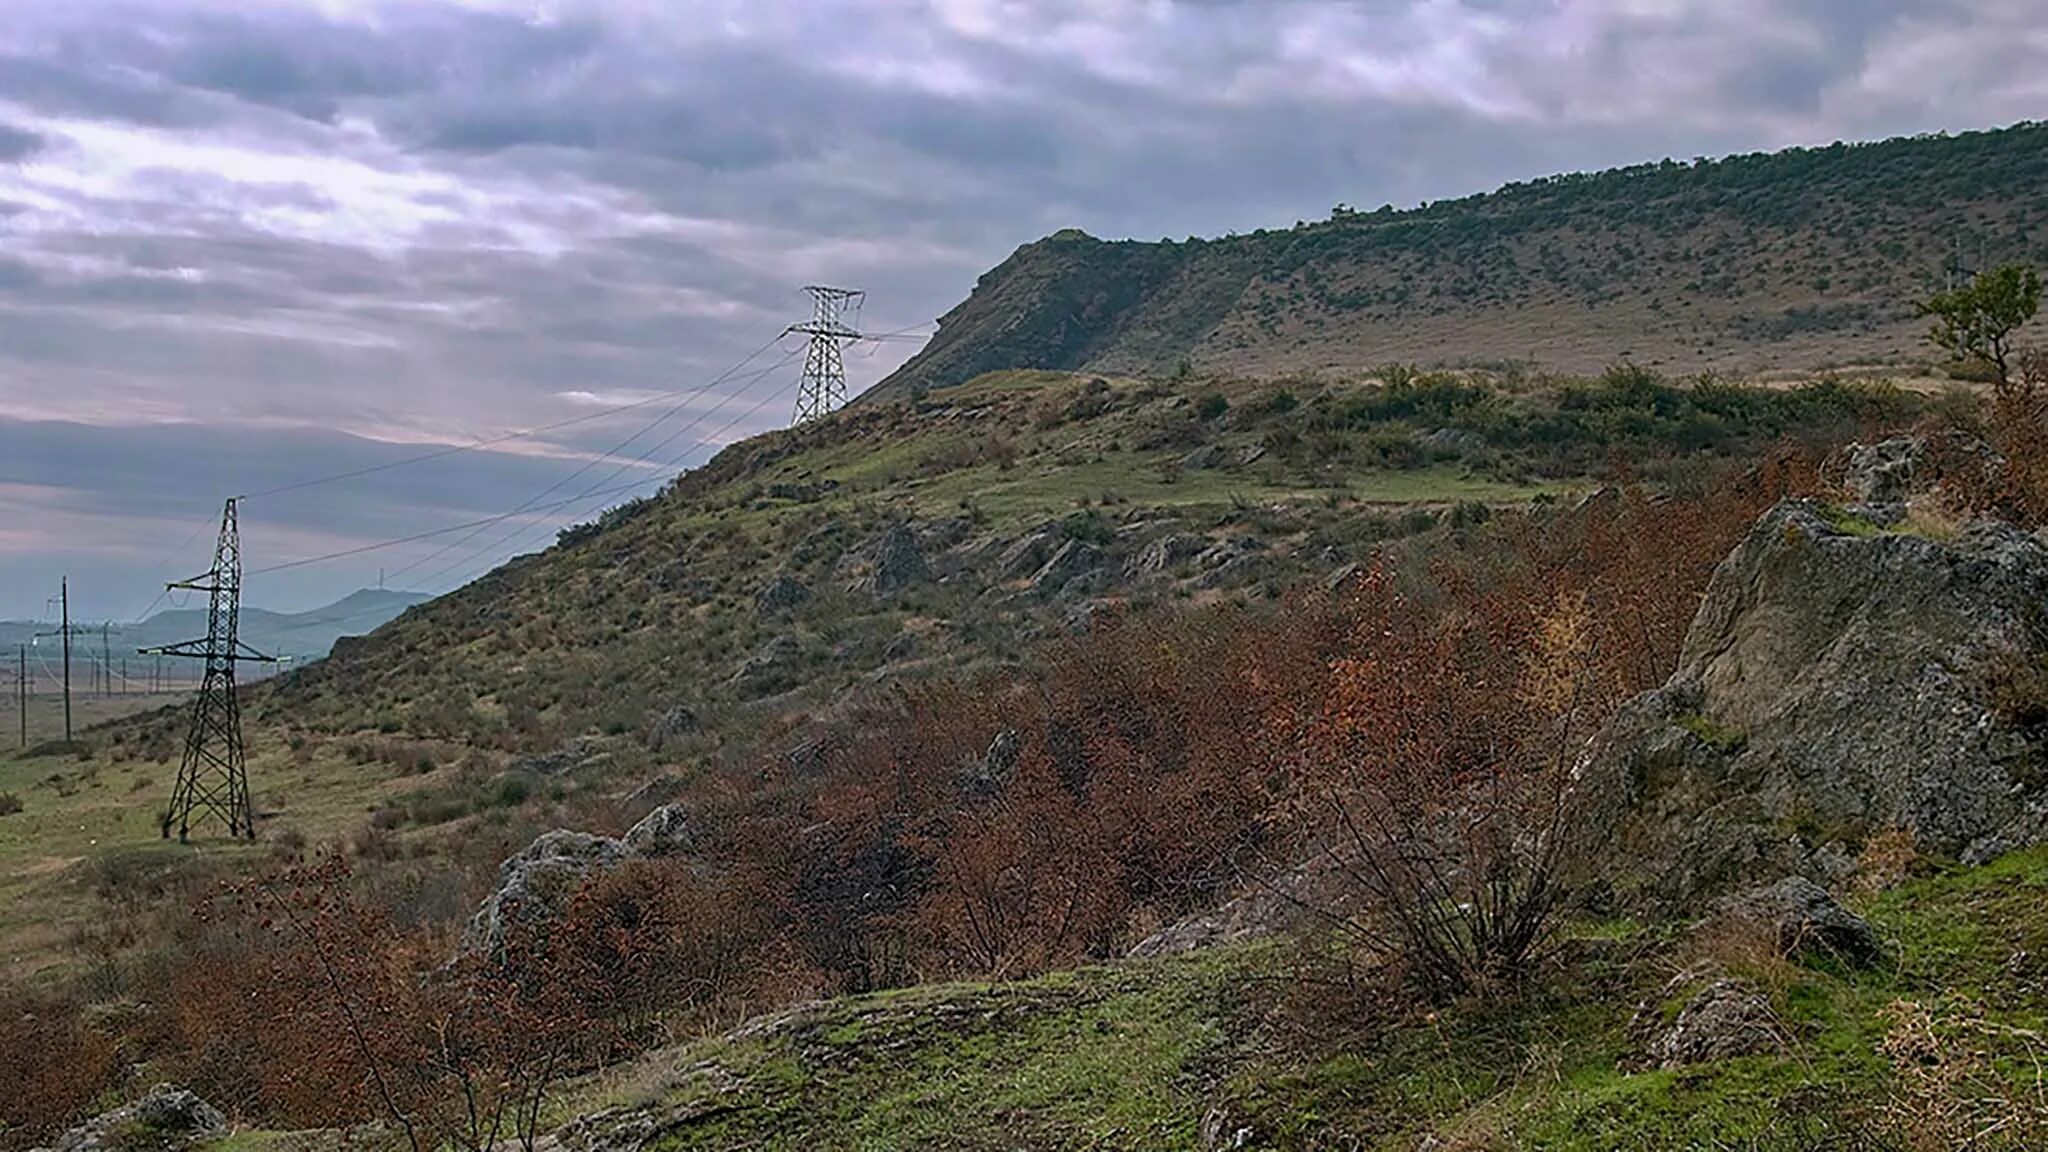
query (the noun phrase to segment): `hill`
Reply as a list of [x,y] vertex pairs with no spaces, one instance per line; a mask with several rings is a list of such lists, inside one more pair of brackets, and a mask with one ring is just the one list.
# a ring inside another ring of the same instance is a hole
[[734,446],[657,497],[613,510],[543,554],[522,558],[283,679],[251,709],[263,722],[339,734],[371,729],[513,752],[545,751],[588,736],[624,737],[652,749],[677,722],[730,737],[871,685],[1004,663],[1029,639],[1057,632],[1110,605],[1275,597],[1296,582],[1326,576],[1389,540],[1484,515],[1486,506],[1552,498],[1598,485],[1619,452],[1660,482],[1683,483],[1716,459],[1750,459],[1775,437],[1842,438],[1864,422],[1904,420],[1924,402],[1892,388],[1832,383],[1785,391],[1678,387],[1641,372],[1619,371],[1601,379],[1485,383],[1445,375],[1343,380],[1159,382],[1043,373],[1001,373],[920,403],[868,404],[824,423],[767,434]]
[[2048,262],[2048,125],[2027,122],[2004,130],[1805,149],[1551,177],[1408,210],[1342,211],[1329,220],[1214,240],[1106,242],[1070,229],[1024,247],[983,277],[926,348],[868,394],[877,400],[956,385],[990,370],[1027,368],[1165,374],[1184,361],[1199,371],[1263,375],[1328,368],[1354,369],[1398,361],[1432,365],[1518,364],[1588,374],[1622,358],[1673,373],[1744,375],[1851,365],[1916,366],[1927,359],[1909,302],[1938,287],[1958,248],[1971,263]]
[[[339,637],[366,634],[408,609],[429,599],[427,595],[396,590],[362,589],[326,606],[298,613],[283,613],[245,606],[239,620],[242,641],[263,652],[300,662],[325,657]],[[208,615],[203,607],[165,610],[135,624],[119,625],[119,639],[110,645],[116,660],[132,656],[137,648],[172,644],[205,636]],[[26,643],[34,633],[55,630],[53,622],[0,621],[0,647]],[[99,650],[95,639],[88,654],[96,658]]]

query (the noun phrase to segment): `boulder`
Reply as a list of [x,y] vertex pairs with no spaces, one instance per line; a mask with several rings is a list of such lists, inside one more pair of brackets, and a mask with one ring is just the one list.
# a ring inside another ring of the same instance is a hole
[[1056,526],[1046,524],[1013,541],[1004,548],[997,561],[997,573],[1000,579],[1007,580],[1023,579],[1036,573],[1060,544],[1060,536]]
[[811,592],[805,585],[785,572],[776,576],[765,583],[755,593],[755,606],[758,613],[769,614],[785,611],[800,606],[811,598]]
[[748,656],[735,671],[729,682],[741,696],[751,698],[772,694],[789,686],[792,670],[802,654],[802,643],[794,636],[785,633],[774,636]]
[[1444,457],[1457,457],[1483,451],[1487,445],[1483,436],[1466,429],[1438,428],[1417,438],[1417,446],[1434,455]]
[[912,586],[931,580],[931,573],[916,535],[903,525],[891,525],[867,549],[866,571],[852,586],[853,591],[883,597],[897,594]]
[[1190,471],[1200,471],[1213,469],[1220,466],[1224,460],[1223,448],[1215,444],[1206,444],[1185,455],[1180,461],[1180,468]]
[[488,950],[494,954],[503,948],[507,931],[516,923],[549,915],[592,876],[616,866],[624,855],[621,843],[610,838],[559,828],[537,837],[528,847],[502,863],[495,889],[485,898],[465,929],[463,944],[464,951]]
[[1095,545],[1079,540],[1069,540],[1060,546],[1031,579],[1030,590],[1040,596],[1050,596],[1059,592],[1073,579],[1102,568],[1108,558],[1103,550]]
[[1915,474],[1923,468],[1926,446],[1922,437],[1889,439],[1875,444],[1854,444],[1844,449],[1841,485],[1853,500],[1867,504],[1903,503],[1915,492]]
[[650,726],[649,745],[655,752],[695,734],[702,730],[701,720],[691,708],[681,705],[675,705],[663,712]]
[[632,827],[620,840],[623,855],[628,858],[651,859],[683,854],[695,846],[695,827],[686,810],[678,805],[668,804],[656,808]]
[[1635,1053],[1626,1063],[1634,1070],[1672,1069],[1778,1050],[1784,1046],[1784,1032],[1764,993],[1750,982],[1718,975],[1695,987],[1674,1019],[1665,1024],[1663,1006],[1701,978],[1697,973],[1683,973],[1668,985],[1660,999],[1639,1004],[1629,1030]]
[[1200,554],[1209,546],[1209,541],[1203,536],[1187,533],[1170,533],[1154,539],[1144,545],[1128,566],[1128,574],[1134,577],[1162,575]]
[[1729,908],[1733,915],[1757,923],[1774,933],[1780,950],[1788,955],[1816,951],[1834,955],[1862,967],[1877,964],[1884,956],[1884,945],[1867,921],[1841,905],[1825,888],[1802,876],[1792,876],[1770,886],[1750,890],[1733,899]]
[[133,1152],[176,1149],[226,1134],[229,1126],[225,1115],[188,1089],[161,1083],[139,1100],[101,1114],[60,1136],[51,1152]]
[[562,829],[546,832],[501,865],[497,885],[481,904],[466,927],[461,946],[463,951],[496,954],[504,948],[508,930],[519,923],[531,923],[554,914],[586,883],[630,860],[670,857],[683,854],[693,845],[693,827],[686,812],[677,805],[664,805],[651,812],[619,839]]
[[1624,842],[1607,856],[1647,867],[1650,893],[1669,902],[1754,880],[1757,871],[1826,875],[1815,852],[1833,840],[1852,845],[1882,830],[1902,829],[1928,850],[1974,862],[2042,838],[2048,781],[2035,737],[1994,707],[1992,681],[2007,661],[2038,659],[2035,620],[2048,595],[2048,545],[2006,524],[1979,522],[1949,541],[1890,531],[1811,501],[1785,501],[1767,513],[1715,572],[1669,683],[1627,705],[1595,742],[1580,776],[1594,826],[1617,828]]

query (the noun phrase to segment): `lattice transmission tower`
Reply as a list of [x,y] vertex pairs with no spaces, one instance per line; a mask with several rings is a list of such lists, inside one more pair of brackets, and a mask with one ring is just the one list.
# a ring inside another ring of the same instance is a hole
[[251,649],[237,639],[242,572],[235,498],[225,504],[212,570],[193,579],[171,583],[168,588],[200,591],[209,595],[208,635],[203,639],[139,650],[143,654],[196,658],[204,661],[203,683],[193,704],[192,719],[173,795],[160,823],[163,837],[168,837],[174,824],[183,842],[195,817],[217,816],[227,825],[230,835],[254,839],[253,808],[250,800],[236,686],[236,665],[241,662],[275,663],[275,659]]
[[847,399],[842,347],[863,337],[857,326],[860,309],[864,301],[865,291],[810,285],[804,289],[814,300],[814,316],[811,321],[790,326],[784,334],[803,334],[810,338],[795,408],[794,423],[801,424],[822,417],[844,405]]

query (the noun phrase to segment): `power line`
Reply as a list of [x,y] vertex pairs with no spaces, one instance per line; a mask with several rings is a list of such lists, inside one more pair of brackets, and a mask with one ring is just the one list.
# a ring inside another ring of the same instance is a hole
[[[652,446],[634,460],[618,465],[607,475],[571,499],[570,503],[580,502],[591,497],[597,490],[629,468],[645,462],[718,411],[734,395],[729,393],[707,412]],[[527,530],[517,528],[513,533],[434,572],[422,582],[430,585],[449,573],[463,567],[485,552],[501,549],[504,545],[523,536]],[[750,407],[718,429],[699,438],[693,448],[685,451],[684,456],[763,408],[770,399],[788,390],[786,386],[766,394]],[[762,375],[776,370],[795,357],[793,352],[781,362],[765,370]]]
[[[529,498],[508,515],[530,510],[536,504],[586,472],[616,455],[642,436],[659,426],[713,386],[731,379],[739,369],[766,350],[764,347],[681,400],[677,404],[599,457],[589,461]],[[466,544],[489,526],[481,526],[468,535],[447,545],[426,557],[407,564],[386,576],[395,579],[415,570]],[[730,400],[735,393],[728,392],[720,397],[717,403],[679,430],[679,434],[697,426],[714,414]],[[777,370],[794,358],[794,353],[789,353],[780,361],[750,375],[746,382],[751,384]],[[614,469],[600,485],[615,477],[631,464]],[[674,440],[673,435],[656,446],[655,451]],[[634,463],[644,462],[652,451],[641,455]]]
[[[638,409],[678,394],[682,388],[655,393],[630,403],[540,426],[479,440],[469,444],[448,446],[402,459],[276,486],[236,497],[241,502],[374,474],[484,448],[613,416]],[[724,374],[730,375],[780,341],[782,335],[778,334]]]
[[[676,465],[692,451],[741,423],[787,393],[791,386],[786,385],[762,396],[747,409],[700,439],[694,446],[675,459]],[[530,513],[545,512],[568,507],[590,498],[613,495],[641,488],[648,481],[642,480],[618,486],[590,489],[559,502],[525,510]],[[500,549],[506,544],[523,536],[528,529],[465,556],[454,564],[444,567],[420,583],[423,589],[447,573],[454,571],[471,562],[484,551]],[[319,625],[307,624],[279,630],[283,633],[310,630],[317,626],[334,626],[375,615],[384,610],[378,607],[323,621]],[[459,587],[484,571],[497,566],[499,562],[494,559],[475,572],[466,573],[455,587]],[[466,524],[438,531],[445,533],[463,530]],[[536,527],[558,531],[555,524],[547,523]],[[513,512],[492,519],[501,521],[519,513]]]

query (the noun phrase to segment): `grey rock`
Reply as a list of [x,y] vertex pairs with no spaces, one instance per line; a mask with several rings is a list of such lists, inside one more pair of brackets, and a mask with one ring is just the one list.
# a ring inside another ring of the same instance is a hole
[[1895,438],[1875,444],[1854,444],[1845,449],[1846,466],[1842,481],[1844,487],[1854,500],[1866,503],[1902,503],[1914,492],[1914,478],[1923,461],[1925,445],[1920,438]]
[[637,822],[620,840],[622,855],[629,858],[648,859],[679,855],[695,847],[695,828],[686,809],[669,803],[657,808]]
[[619,840],[561,828],[537,837],[528,847],[502,863],[496,885],[466,925],[461,947],[465,953],[499,954],[505,946],[508,932],[518,925],[535,923],[556,913],[584,884],[630,860],[672,857],[686,854],[694,845],[694,827],[686,811],[676,805],[664,805],[647,814]]
[[1242,583],[1256,575],[1255,570],[1263,552],[1263,546],[1254,537],[1232,537],[1208,548],[1193,559],[1197,574],[1186,583],[1198,588],[1211,589]]
[[899,663],[916,658],[920,649],[920,643],[916,633],[903,632],[895,636],[883,650],[883,661],[890,663]]
[[802,643],[795,637],[785,633],[774,636],[746,658],[728,681],[741,696],[751,698],[771,694],[786,688],[791,678],[792,671],[802,654]]
[[1059,544],[1060,539],[1056,526],[1047,525],[1036,529],[1019,538],[1005,547],[997,561],[997,575],[1005,580],[1021,579],[1030,576],[1039,570]]
[[1422,449],[1438,456],[1462,456],[1481,451],[1487,447],[1483,436],[1468,430],[1447,428],[1439,428],[1420,436],[1416,442]]
[[[1974,860],[1994,849],[2039,842],[2045,830],[2038,812],[2048,793],[2039,747],[1991,704],[1990,675],[2005,658],[2036,655],[2033,622],[2048,593],[2048,545],[2006,524],[1977,524],[1949,542],[1845,526],[1824,505],[1788,500],[1767,513],[1715,573],[1670,682],[1628,704],[1596,741],[1580,777],[1596,826],[1618,828],[1622,841],[1609,856],[1649,870],[1649,895],[1675,902],[1754,880],[1757,872],[1827,874],[1815,857],[1819,845],[1901,828],[1932,852]],[[1688,731],[1702,718],[1740,738],[1713,744]]]
[[670,773],[661,773],[646,782],[625,797],[621,805],[629,811],[644,806],[665,804],[680,795],[684,786],[682,779]]
[[1670,1025],[1662,1025],[1662,1005],[1700,978],[1698,974],[1683,973],[1668,986],[1658,1001],[1640,1004],[1629,1028],[1636,1052],[1630,1063],[1634,1069],[1672,1069],[1778,1050],[1784,1046],[1784,1030],[1761,990],[1748,982],[1724,976],[1714,977],[1692,992]]
[[1201,471],[1216,468],[1222,464],[1224,457],[1223,449],[1217,444],[1206,444],[1185,455],[1180,462],[1180,468],[1190,471]]
[[867,549],[866,571],[852,586],[853,591],[883,597],[897,594],[913,586],[930,581],[932,575],[916,535],[903,525],[891,525]]
[[808,587],[793,577],[785,573],[772,578],[758,589],[755,596],[755,605],[758,612],[766,614],[784,611],[800,606],[812,597]]
[[1323,579],[1322,586],[1326,593],[1335,594],[1345,589],[1361,572],[1362,566],[1356,562],[1342,564]]
[[1039,596],[1050,596],[1061,591],[1071,581],[1077,577],[1100,568],[1106,563],[1107,557],[1101,548],[1083,541],[1069,539],[1055,552],[1031,579],[1030,590]]
[[674,705],[662,713],[650,727],[649,744],[653,750],[659,751],[700,732],[702,728],[701,720],[693,709],[683,705]]
[[503,950],[508,932],[516,925],[535,922],[551,914],[590,877],[616,866],[626,856],[620,841],[583,832],[559,829],[539,835],[527,848],[502,863],[495,889],[486,897],[466,927],[462,944],[465,952],[485,951],[494,955]]
[[1824,888],[1802,876],[1792,876],[1770,886],[1750,890],[1732,900],[1730,910],[1735,915],[1755,922],[1774,932],[1781,952],[1789,954],[1818,951],[1838,956],[1859,966],[1872,966],[1884,959],[1884,945],[1867,921],[1842,906]]
[[1241,467],[1248,466],[1264,458],[1269,453],[1265,443],[1254,443],[1243,447],[1236,452],[1234,459],[1236,464]]
[[609,762],[611,757],[603,742],[593,737],[583,736],[572,739],[559,748],[550,752],[517,758],[508,764],[509,771],[549,777],[565,776],[581,770],[597,767]]
[[1209,545],[1209,540],[1199,535],[1184,533],[1170,533],[1152,540],[1145,544],[1127,567],[1128,572],[1132,577],[1162,575],[1201,554]]
[[1013,729],[1004,728],[996,733],[984,754],[969,767],[965,775],[964,786],[971,794],[986,797],[1000,791],[1007,782],[1021,756],[1023,744],[1021,734]]
[[225,1135],[230,1127],[224,1114],[191,1091],[169,1084],[159,1084],[139,1100],[105,1112],[64,1133],[53,1146],[53,1152],[99,1152],[103,1150],[178,1149],[196,1142]]

